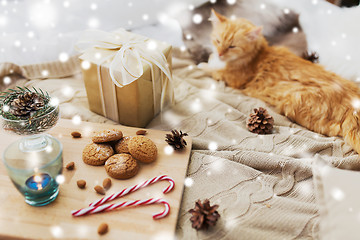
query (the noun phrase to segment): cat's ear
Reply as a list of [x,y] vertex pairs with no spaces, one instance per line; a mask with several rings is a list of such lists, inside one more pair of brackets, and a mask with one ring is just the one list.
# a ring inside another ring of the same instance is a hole
[[211,15],[210,20],[213,24],[214,25],[221,23],[225,21],[226,21],[226,17],[218,13],[213,9],[211,11]]
[[256,40],[261,36],[263,28],[261,25],[260,27],[256,27],[251,30],[251,31],[246,34],[247,37],[249,41],[254,41]]

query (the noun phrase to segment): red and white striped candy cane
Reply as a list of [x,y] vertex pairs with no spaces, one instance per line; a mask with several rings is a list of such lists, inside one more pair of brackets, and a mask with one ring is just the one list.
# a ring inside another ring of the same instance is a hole
[[97,206],[93,206],[77,210],[72,211],[72,216],[77,217],[106,211],[110,211],[118,208],[122,208],[139,206],[146,205],[157,204],[159,203],[164,204],[165,210],[159,213],[153,214],[153,219],[160,219],[165,217],[169,214],[170,210],[170,206],[168,202],[166,200],[162,199],[157,199],[149,198],[151,199],[143,200],[127,201],[119,203],[113,204],[108,204]]
[[126,188],[121,191],[108,196],[89,204],[89,206],[98,206],[103,204],[109,201],[111,201],[117,198],[119,198],[136,191],[149,185],[157,182],[162,180],[166,180],[171,184],[167,187],[163,189],[163,193],[165,194],[169,192],[174,188],[175,184],[174,180],[166,175],[161,175],[148,180],[147,180],[142,183]]

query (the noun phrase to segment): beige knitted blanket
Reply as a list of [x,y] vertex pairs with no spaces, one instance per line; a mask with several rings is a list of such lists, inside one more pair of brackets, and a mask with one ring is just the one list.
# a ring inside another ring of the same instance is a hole
[[[187,132],[193,139],[193,148],[187,175],[189,179],[185,188],[176,232],[178,239],[318,239],[318,207],[315,201],[311,167],[312,157],[317,153],[334,165],[343,168],[360,168],[359,158],[341,138],[326,137],[307,130],[291,122],[286,118],[276,113],[268,106],[259,100],[244,96],[240,91],[225,87],[223,83],[215,81],[207,76],[187,59],[182,57],[173,59],[173,72],[175,84],[176,105],[154,120],[149,127],[168,130],[174,128]],[[112,122],[89,111],[84,86],[78,69],[53,63],[47,75],[55,77],[60,76],[65,78],[38,79],[14,81],[12,84],[40,87],[60,99],[61,105],[61,114],[63,118],[71,118],[75,115],[80,115],[82,120],[97,122]],[[220,219],[215,227],[206,231],[196,231],[191,228],[190,215],[187,211],[194,206],[195,200],[209,198],[212,204],[219,204]],[[246,120],[252,109],[260,106],[266,107],[275,120],[274,133],[269,135],[256,135],[246,130]],[[0,68],[0,74],[14,72],[15,66],[2,64]],[[32,78],[31,73],[35,67],[37,74],[43,71],[37,66],[27,66],[26,72],[28,78]],[[25,69],[18,67],[15,72],[21,73]],[[64,77],[74,73],[78,73],[71,77]]]

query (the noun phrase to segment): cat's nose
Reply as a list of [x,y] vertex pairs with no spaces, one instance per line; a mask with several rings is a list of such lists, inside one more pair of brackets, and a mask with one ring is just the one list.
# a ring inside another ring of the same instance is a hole
[[220,49],[222,50],[218,50],[218,53],[219,57],[223,57],[227,52],[227,49]]

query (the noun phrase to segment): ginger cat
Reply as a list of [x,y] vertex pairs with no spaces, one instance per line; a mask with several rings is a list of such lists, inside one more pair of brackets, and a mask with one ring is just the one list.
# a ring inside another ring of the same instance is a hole
[[310,62],[295,55],[285,48],[270,46],[261,33],[263,27],[258,27],[244,19],[228,19],[212,10],[212,21],[213,29],[211,37],[220,59],[226,63],[225,68],[212,72],[213,79],[225,81],[229,87],[241,89],[244,94],[260,99],[274,107],[280,113],[297,123],[313,131],[329,136],[341,136],[360,154],[360,129],[359,125],[360,111],[360,90],[353,82],[346,80],[335,74],[325,70],[322,66]]

